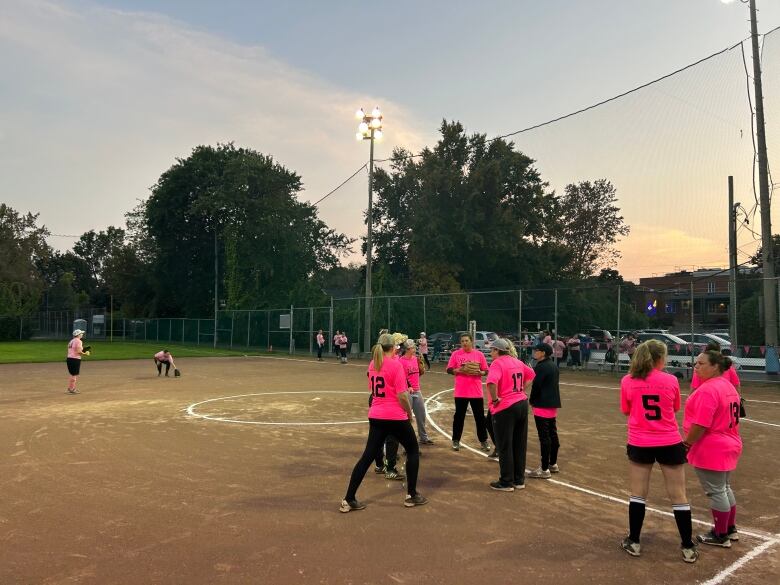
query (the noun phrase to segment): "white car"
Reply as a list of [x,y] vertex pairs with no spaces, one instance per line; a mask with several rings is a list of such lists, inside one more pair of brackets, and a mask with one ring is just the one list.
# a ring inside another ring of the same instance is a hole
[[729,354],[731,350],[731,344],[728,340],[710,333],[680,333],[675,335],[689,343],[692,341],[698,347],[700,344],[704,346],[712,342],[717,343],[725,354]]

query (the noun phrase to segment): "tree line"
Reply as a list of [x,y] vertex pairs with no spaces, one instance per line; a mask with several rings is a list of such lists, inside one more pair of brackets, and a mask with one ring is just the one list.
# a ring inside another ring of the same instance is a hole
[[[213,313],[215,258],[220,309],[257,309],[326,304],[330,293],[364,295],[364,264],[341,265],[355,250],[358,240],[337,232],[318,217],[317,207],[297,199],[302,187],[301,177],[265,154],[230,143],[195,147],[187,158],[179,159],[159,177],[147,197],[126,214],[126,226],[83,233],[69,250],[57,251],[47,241],[49,232],[34,213],[22,213],[0,203],[0,315],[21,315],[42,309],[74,309],[81,306],[108,306],[109,296],[124,315],[138,317],[207,317]],[[623,282],[612,267],[619,256],[616,243],[630,232],[617,203],[617,189],[605,178],[578,181],[557,194],[542,177],[533,159],[506,140],[488,140],[485,134],[467,134],[460,123],[442,121],[438,143],[415,156],[401,148],[394,151],[387,169],[378,169],[373,177],[376,203],[373,221],[375,295],[411,292],[456,292],[489,288],[526,288],[554,283],[562,286]],[[587,313],[597,320],[609,307],[585,286],[580,296],[581,308],[569,307],[575,321]],[[628,321],[632,306],[626,304],[624,315]],[[365,238],[359,239],[365,256]]]

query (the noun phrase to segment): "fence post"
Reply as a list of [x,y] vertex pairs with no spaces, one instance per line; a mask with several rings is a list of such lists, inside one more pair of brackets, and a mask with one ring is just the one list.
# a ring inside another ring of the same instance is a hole
[[619,350],[621,334],[620,335],[621,317],[621,288],[618,284],[617,291],[617,319],[616,342],[619,348],[615,351],[617,356],[619,361]]
[[466,325],[465,329],[468,331],[469,327],[470,309],[470,296],[467,292],[466,295]]
[[295,306],[291,305],[290,312],[290,321],[289,326],[290,336],[289,334],[290,344],[289,353],[292,355],[294,352],[294,346],[293,327],[294,307]]
[[197,322],[197,345],[200,345],[200,320],[198,317]]
[[310,314],[309,337],[309,354],[313,354],[313,338],[314,316],[314,311],[313,307],[310,307]]
[[247,311],[247,340],[246,347],[249,348],[250,346],[250,338],[251,316],[251,311]]
[[556,342],[559,336],[558,327],[558,290],[557,287],[554,291],[554,319],[555,337]]
[[266,310],[267,320],[267,343],[266,348],[267,350],[271,347],[270,342],[270,310]]
[[518,290],[518,338],[522,339],[522,290]]
[[19,336],[19,340],[22,341],[23,335],[23,317],[20,316]]
[[333,331],[334,309],[334,300],[332,295],[330,298],[329,327],[328,336],[327,338],[328,346],[332,350],[332,339],[334,334]]
[[427,296],[423,294],[423,331],[425,331],[427,336],[428,331],[427,324],[427,311],[426,302]]
[[172,319],[169,319],[169,334],[168,338],[169,344],[172,340]]
[[[361,308],[361,297],[358,297],[357,317],[358,329],[357,337],[358,341],[358,348],[363,347],[362,342],[362,336],[365,335],[363,324],[361,320],[362,319]],[[360,353],[360,351],[357,352]]]
[[389,296],[387,298],[387,327],[390,332],[392,329],[390,322],[391,323],[390,315],[391,307],[391,300]]
[[148,322],[145,318],[144,323],[144,340],[146,343],[147,339],[147,322]]
[[691,365],[693,365],[694,339],[694,283],[692,278],[690,285],[690,301],[691,305],[690,314],[690,322],[691,342],[689,346],[689,354],[691,358]]

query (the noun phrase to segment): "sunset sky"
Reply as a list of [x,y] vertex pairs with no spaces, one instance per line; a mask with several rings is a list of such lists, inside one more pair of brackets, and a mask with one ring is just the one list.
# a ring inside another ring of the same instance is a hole
[[[710,0],[487,1],[299,2],[160,0],[3,0],[0,7],[0,200],[21,211],[40,212],[42,222],[55,234],[71,235],[124,223],[124,216],[178,157],[186,157],[195,145],[230,141],[268,154],[303,177],[302,200],[316,201],[360,167],[368,158],[368,147],[355,141],[355,108],[380,105],[386,118],[386,135],[377,148],[377,158],[385,158],[398,145],[414,151],[435,142],[442,118],[460,120],[470,132],[503,135],[578,110],[659,77],[734,44],[749,35],[747,5]],[[618,269],[630,279],[692,266],[726,265],[727,175],[734,175],[738,199],[749,211],[753,208],[751,127],[743,59],[738,47],[692,69],[600,108],[512,138],[517,147],[533,158],[550,187],[560,192],[567,183],[604,177],[615,183],[631,235],[619,244],[624,257]],[[357,238],[362,232],[368,177],[363,173],[320,205],[320,215],[331,227]],[[770,164],[780,136],[780,33],[767,36],[763,54]],[[759,30],[764,33],[780,25],[780,3],[759,0]],[[754,236],[745,228],[739,234],[742,262],[755,248]],[[61,250],[70,247],[74,239],[57,236],[50,242]],[[749,227],[759,230],[757,215]]]

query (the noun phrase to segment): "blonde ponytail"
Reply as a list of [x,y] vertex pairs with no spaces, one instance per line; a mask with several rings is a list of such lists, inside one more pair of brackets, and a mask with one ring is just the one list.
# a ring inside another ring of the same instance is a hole
[[378,343],[372,347],[372,359],[375,371],[381,370],[384,358],[384,353],[392,350],[395,346],[393,335],[384,333],[379,336]]
[[660,360],[665,360],[667,353],[667,347],[663,342],[651,339],[640,344],[636,349],[630,362],[629,374],[632,378],[645,380],[652,371]]

